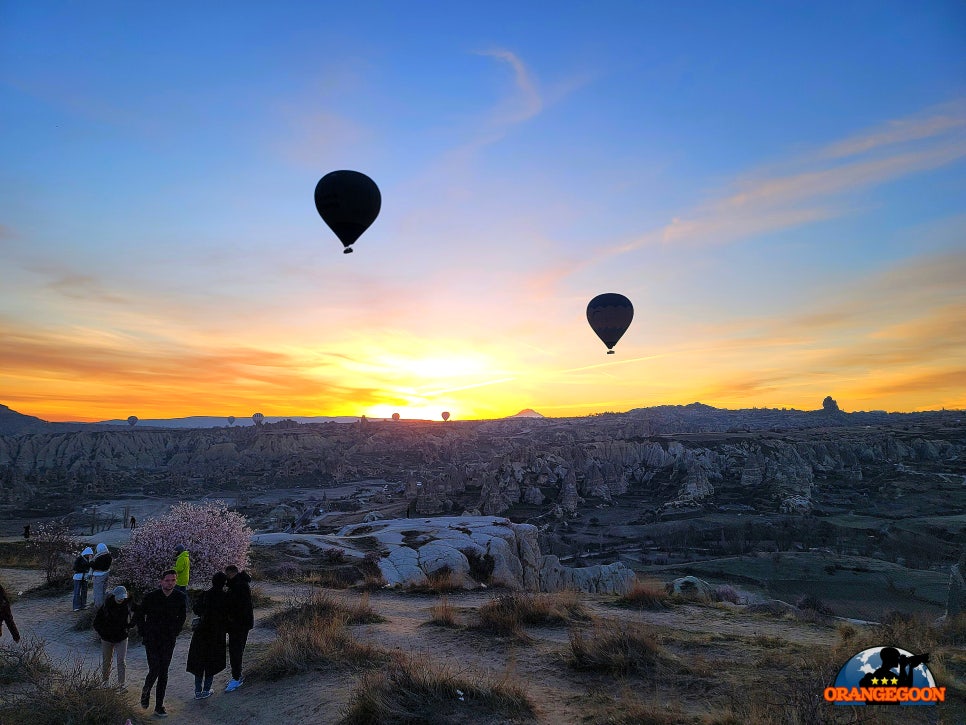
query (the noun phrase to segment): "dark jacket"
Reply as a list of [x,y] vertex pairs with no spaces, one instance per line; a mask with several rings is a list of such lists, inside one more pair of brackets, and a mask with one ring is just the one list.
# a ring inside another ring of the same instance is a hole
[[74,574],[87,574],[91,568],[91,563],[85,555],[80,555],[75,559],[74,566]]
[[200,622],[192,634],[187,658],[186,671],[196,675],[211,675],[220,672],[226,668],[226,635],[228,611],[227,591],[218,589],[209,589],[199,596],[193,608],[194,613],[200,617]]
[[136,620],[138,629],[147,646],[164,643],[173,644],[183,627],[187,614],[187,598],[184,592],[174,589],[170,595],[165,596],[164,592],[159,588],[145,595],[141,604],[136,613]]
[[112,563],[112,555],[109,551],[95,556],[91,562],[90,566],[91,570],[95,572],[100,571],[104,572],[109,571]]
[[128,631],[132,624],[132,610],[129,598],[120,603],[112,596],[106,597],[103,607],[99,608],[93,621],[93,628],[103,640],[112,643],[121,642],[128,637]]
[[251,577],[247,572],[241,571],[233,578],[228,580],[227,585],[228,613],[228,629],[232,631],[251,630],[254,626],[253,606],[250,587]]
[[4,589],[0,585],[0,635],[2,635],[2,625],[6,623],[15,642],[20,642],[20,634],[14,621],[9,601]]

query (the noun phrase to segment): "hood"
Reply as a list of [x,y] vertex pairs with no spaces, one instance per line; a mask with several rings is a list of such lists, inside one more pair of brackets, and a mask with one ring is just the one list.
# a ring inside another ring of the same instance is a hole
[[96,547],[96,552],[98,555],[108,553],[108,546],[104,543],[99,543]]
[[94,551],[90,547],[86,547],[81,553],[82,556],[92,556],[94,555]]

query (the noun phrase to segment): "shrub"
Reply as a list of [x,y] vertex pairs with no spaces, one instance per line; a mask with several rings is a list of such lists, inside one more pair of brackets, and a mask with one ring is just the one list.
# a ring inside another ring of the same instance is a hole
[[48,521],[38,525],[34,531],[30,540],[26,544],[29,550],[40,562],[45,574],[45,583],[60,585],[69,580],[73,572],[72,565],[73,557],[80,553],[76,543],[70,533],[69,525],[61,521]]
[[181,502],[160,518],[141,523],[131,534],[130,541],[122,550],[113,569],[119,580],[129,584],[133,589],[143,591],[155,587],[163,571],[173,566],[176,557],[175,549],[178,544],[184,545],[191,555],[191,581],[199,584],[201,588],[207,588],[213,574],[228,564],[236,564],[240,569],[247,568],[251,534],[243,515],[230,511],[222,502],[207,502],[200,504]]
[[293,599],[287,608],[261,621],[262,625],[271,628],[281,628],[286,625],[302,626],[309,622],[316,622],[320,620],[341,619],[346,624],[361,624],[382,622],[386,620],[371,609],[368,593],[363,593],[352,606],[341,602],[324,590],[315,590],[304,597]]
[[619,604],[623,604],[649,610],[657,610],[669,608],[671,598],[666,589],[664,584],[656,580],[647,579],[645,580],[635,580],[628,592],[617,600]]
[[370,666],[385,662],[388,656],[384,651],[374,646],[356,641],[346,627],[349,619],[348,615],[335,615],[330,612],[306,611],[293,619],[279,623],[277,636],[247,672],[252,678],[273,680],[307,671],[320,666],[343,664]]
[[427,575],[426,580],[424,583],[410,585],[407,590],[414,593],[427,593],[436,594],[459,591],[464,589],[463,583],[461,577],[455,574],[447,567],[443,567],[438,570]]
[[6,725],[33,725],[37,723],[81,723],[93,725],[115,725],[129,718],[131,709],[126,696],[114,689],[102,687],[99,668],[87,669],[77,661],[69,662],[56,666],[50,659],[42,640],[32,639],[15,648],[0,644],[0,683],[8,685],[16,682],[16,686],[0,688],[0,721]]
[[448,725],[459,722],[496,722],[495,714],[501,722],[533,717],[536,712],[525,691],[507,675],[497,681],[481,673],[458,670],[444,663],[432,663],[423,658],[400,655],[393,658],[386,668],[364,675],[350,698],[346,715],[340,725],[374,725],[393,723],[421,723],[427,725]]
[[664,653],[657,636],[650,628],[642,624],[608,621],[596,625],[589,634],[574,627],[570,632],[571,658],[570,663],[575,669],[605,672],[622,675],[634,673],[653,675]]
[[430,608],[430,623],[438,626],[453,627],[457,626],[456,613],[454,608],[449,602],[446,597],[442,597]]
[[575,591],[563,591],[554,593],[534,594],[517,592],[500,596],[484,604],[479,610],[480,628],[502,634],[526,638],[522,631],[522,625],[556,625],[579,621],[589,620],[590,616]]

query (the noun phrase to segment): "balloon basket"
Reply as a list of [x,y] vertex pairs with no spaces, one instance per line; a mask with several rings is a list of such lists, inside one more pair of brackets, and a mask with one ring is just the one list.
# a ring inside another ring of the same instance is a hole
[[607,353],[608,355],[612,355],[615,354],[615,351],[611,350],[608,350]]
[[344,249],[343,253],[346,254],[352,253],[354,251],[351,247],[347,247],[349,248]]

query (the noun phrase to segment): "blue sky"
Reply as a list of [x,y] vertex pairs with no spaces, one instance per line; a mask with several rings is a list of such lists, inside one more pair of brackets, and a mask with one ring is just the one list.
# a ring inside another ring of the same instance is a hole
[[[846,410],[966,407],[966,188],[965,6],[960,3],[532,3],[178,4],[160,9],[132,3],[2,2],[0,14],[0,403],[51,420],[215,414],[428,414],[445,408],[458,417],[495,417],[531,407],[553,416],[669,403],[815,408],[831,393]],[[363,171],[377,181],[384,197],[381,215],[348,256],[315,213],[311,194],[320,176],[340,167]],[[635,321],[611,357],[588,328],[583,310],[592,296],[614,290],[635,303]]]

